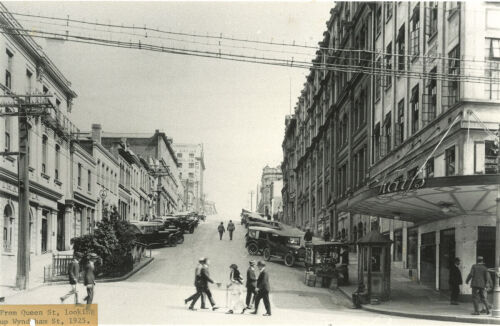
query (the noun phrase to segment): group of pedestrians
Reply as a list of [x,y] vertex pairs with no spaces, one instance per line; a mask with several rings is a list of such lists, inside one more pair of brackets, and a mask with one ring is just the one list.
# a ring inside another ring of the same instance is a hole
[[99,260],[99,256],[93,253],[91,253],[84,257],[83,253],[75,252],[73,256],[73,259],[68,266],[68,271],[69,283],[71,287],[70,291],[59,299],[62,303],[71,296],[74,296],[74,300],[75,304],[79,304],[78,295],[78,287],[77,289],[81,269],[80,264],[84,265],[83,266],[83,282],[87,292],[87,296],[83,300],[88,304],[92,304],[94,295],[95,279],[95,262]]
[[[257,314],[260,301],[262,300],[266,309],[264,316],[271,316],[271,310],[269,298],[270,287],[269,282],[269,277],[263,261],[256,262],[250,260],[247,272],[247,278],[245,284],[247,296],[243,297],[244,291],[243,287],[244,281],[236,264],[230,264],[229,282],[227,283],[228,305],[228,309],[227,314],[232,314],[239,310],[243,315],[246,310],[252,309],[252,303],[254,307],[252,314]],[[208,285],[210,283],[215,283],[219,288],[222,282],[215,282],[210,278],[208,270],[209,266],[207,258],[200,258],[199,263],[195,270],[195,286],[196,290],[195,294],[184,300],[185,305],[190,302],[189,310],[196,310],[194,307],[198,299],[201,299],[201,309],[207,309],[205,302],[204,295],[207,296],[212,306],[212,310],[218,310]]]
[[[235,226],[231,219],[227,226],[227,230],[229,234],[230,240],[234,239],[233,238],[233,233],[235,229]],[[218,227],[217,229],[218,231],[220,240],[222,240],[223,236],[224,232],[225,234],[226,229],[223,222],[221,222]]]

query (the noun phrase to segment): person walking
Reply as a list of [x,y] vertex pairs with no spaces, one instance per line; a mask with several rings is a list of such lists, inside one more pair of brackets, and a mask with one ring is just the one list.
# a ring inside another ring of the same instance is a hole
[[269,298],[270,287],[268,274],[265,268],[265,263],[262,261],[258,261],[257,265],[260,271],[257,281],[257,286],[256,293],[257,291],[255,302],[255,309],[251,314],[258,314],[258,308],[261,298],[264,302],[264,305],[266,309],[266,313],[262,316],[271,316],[271,310]]
[[228,283],[227,287],[230,292],[229,303],[229,307],[228,314],[232,314],[239,308],[242,314],[245,312],[245,306],[244,302],[242,298],[243,289],[242,288],[243,284],[242,280],[240,273],[236,264],[230,264],[230,283]]
[[87,290],[87,296],[83,299],[85,300],[87,304],[92,304],[94,295],[95,277],[95,262],[99,257],[94,253],[92,253],[87,256],[87,263],[85,264],[84,271],[84,284]]
[[460,270],[458,266],[460,265],[460,259],[456,257],[454,260],[454,264],[451,266],[449,274],[450,297],[450,304],[453,305],[458,305],[458,299],[460,292],[460,286],[463,282],[462,277]]
[[307,242],[311,242],[313,237],[313,235],[310,229],[311,228],[307,228],[307,229],[304,235],[304,241]]
[[221,222],[218,227],[218,231],[220,239],[221,241],[222,239],[223,233],[225,232],[225,228],[224,227],[223,222]]
[[[207,296],[212,307],[212,310],[217,310],[218,308],[214,300],[211,292],[209,288],[209,283],[216,283],[210,278],[209,267],[209,260],[205,257],[200,273],[200,285],[202,290]],[[194,310],[194,305],[195,301],[193,300],[190,307],[191,310]],[[217,282],[217,286],[220,287],[221,283]]]
[[246,287],[247,291],[246,296],[246,309],[251,309],[251,305],[252,303],[252,306],[255,301],[257,282],[257,273],[255,268],[255,264],[256,264],[254,260],[249,261],[249,266],[247,270]]
[[65,303],[64,302],[69,296],[74,295],[75,299],[75,304],[79,304],[78,299],[78,295],[77,286],[79,277],[80,269],[79,261],[82,257],[82,254],[78,252],[75,252],[73,256],[73,260],[69,263],[68,269],[69,283],[71,287],[71,289],[68,293],[61,297],[60,298],[61,303]]
[[472,266],[471,270],[466,279],[466,285],[471,281],[472,295],[474,310],[473,315],[480,315],[479,306],[480,301],[485,305],[484,313],[489,314],[490,306],[487,299],[485,289],[492,284],[491,278],[487,269],[484,263],[484,258],[481,256],[477,256],[477,263]]
[[230,220],[227,227],[227,231],[229,232],[230,239],[231,241],[233,237],[233,233],[235,229],[235,227],[234,223]]
[[205,262],[205,258],[200,258],[197,266],[195,269],[195,278],[194,283],[196,290],[195,294],[184,300],[185,305],[186,304],[191,301],[193,301],[189,308],[190,310],[194,310],[194,306],[199,297],[200,299],[201,297],[201,309],[208,309],[206,306],[205,301],[205,297],[203,293],[203,289],[201,285],[201,271],[203,267],[203,263]]

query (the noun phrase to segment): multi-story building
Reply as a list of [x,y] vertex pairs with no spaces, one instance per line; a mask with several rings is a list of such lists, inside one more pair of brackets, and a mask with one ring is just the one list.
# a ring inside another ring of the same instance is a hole
[[[50,252],[69,249],[70,231],[73,227],[73,222],[70,149],[71,137],[77,130],[69,119],[72,107],[72,102],[76,95],[69,82],[32,38],[28,36],[7,32],[0,35],[0,47],[3,53],[0,57],[0,68],[3,72],[4,79],[0,80],[0,91],[3,95],[8,94],[26,95],[31,93],[53,95],[50,100],[53,105],[46,116],[30,119],[29,126],[29,160],[30,198],[29,216],[30,224],[31,272],[43,270],[42,266],[52,258]],[[3,285],[15,285],[18,238],[19,211],[18,198],[18,156],[1,156],[0,161],[0,210],[3,215],[0,221],[2,232],[2,247],[0,248]],[[2,146],[1,152],[18,152],[18,119],[14,116],[2,116],[0,120],[0,137]],[[1,3],[0,22],[4,28],[23,28]],[[0,109],[3,112],[16,112],[16,107]]]
[[273,220],[283,221],[283,203],[282,198],[283,180],[282,179],[271,182],[270,187],[270,196],[271,200],[270,211],[270,215]]
[[204,213],[207,215],[213,215],[217,214],[216,205],[215,207],[215,202],[211,201],[205,200],[205,204]]
[[336,237],[354,241],[372,229],[380,230],[394,240],[392,251],[393,267],[407,270],[412,277],[436,289],[448,289],[448,269],[453,258],[460,257],[464,274],[479,254],[484,257],[488,267],[494,266],[495,248],[495,195],[499,172],[496,163],[497,137],[494,133],[500,121],[498,78],[500,71],[496,60],[500,59],[499,3],[486,1],[464,2],[431,2],[338,2],[332,10],[322,42],[293,116],[287,119],[283,150],[285,220],[302,227],[309,226],[318,233],[328,227]]
[[269,167],[267,164],[263,169],[261,179],[260,194],[260,199],[257,210],[259,213],[263,214],[268,217],[272,217],[271,208],[271,203],[272,199],[271,188],[273,182],[282,179],[282,172],[280,167]]
[[184,200],[188,211],[192,211],[200,213],[203,213],[204,209],[204,173],[205,169],[203,144],[188,144],[176,143],[174,146],[177,158],[179,162],[182,183],[184,187]]

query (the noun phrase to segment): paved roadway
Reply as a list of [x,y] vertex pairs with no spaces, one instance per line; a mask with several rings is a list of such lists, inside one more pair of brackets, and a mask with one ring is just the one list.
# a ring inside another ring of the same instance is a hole
[[[262,305],[258,316],[247,314],[226,315],[226,287],[211,286],[217,305],[222,308],[217,311],[205,310],[189,311],[182,300],[194,292],[193,280],[195,267],[199,257],[207,257],[211,260],[210,269],[213,280],[227,283],[229,276],[229,265],[233,263],[238,265],[244,276],[249,260],[260,258],[247,254],[244,245],[245,228],[236,221],[236,229],[233,241],[228,240],[228,233],[220,242],[216,228],[220,220],[211,215],[206,222],[200,224],[194,234],[185,234],[185,243],[177,247],[156,249],[153,253],[155,260],[150,264],[126,281],[111,283],[97,283],[95,291],[95,301],[99,307],[99,324],[202,324],[219,325],[223,324],[282,325],[375,325],[440,325],[445,323],[432,321],[386,316],[348,308],[351,304],[340,292],[333,293],[326,289],[307,287],[303,281],[304,271],[303,267],[288,268],[278,261],[267,263],[270,278],[273,315],[269,317],[261,316],[266,311]],[[68,285],[56,285],[43,287],[8,298],[7,304],[26,303],[58,303],[60,296],[67,291]],[[79,291],[84,292],[83,286]]]

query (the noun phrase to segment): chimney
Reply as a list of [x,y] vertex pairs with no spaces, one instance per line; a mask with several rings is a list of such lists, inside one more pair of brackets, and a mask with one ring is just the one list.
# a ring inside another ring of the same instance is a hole
[[94,141],[100,144],[101,142],[101,136],[102,128],[100,124],[92,124],[92,129],[91,136]]

